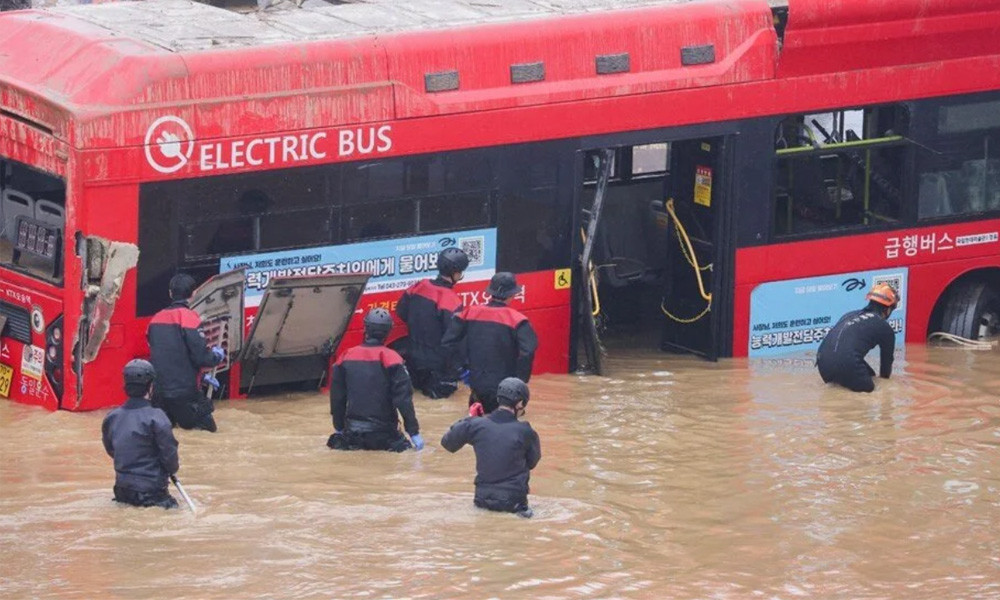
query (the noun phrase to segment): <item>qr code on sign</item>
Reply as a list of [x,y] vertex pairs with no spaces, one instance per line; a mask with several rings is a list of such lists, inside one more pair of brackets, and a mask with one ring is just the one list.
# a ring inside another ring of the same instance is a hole
[[903,274],[890,274],[888,275],[877,276],[873,278],[873,286],[879,284],[888,284],[896,292],[897,296],[900,296],[903,278]]
[[459,238],[459,247],[468,255],[470,262],[470,266],[482,266],[484,263],[484,252],[485,238],[482,236]]

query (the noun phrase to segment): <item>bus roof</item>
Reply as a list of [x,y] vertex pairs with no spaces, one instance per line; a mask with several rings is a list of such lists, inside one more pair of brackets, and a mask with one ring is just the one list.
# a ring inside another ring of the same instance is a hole
[[146,0],[0,13],[0,113],[78,148],[104,148],[143,145],[147,124],[163,115],[172,114],[195,126],[201,139],[378,122],[763,81],[777,78],[935,62],[999,54],[1000,0],[932,0],[868,3],[840,3],[827,0],[406,0],[372,0],[330,4],[321,0],[287,0],[262,10],[239,12],[187,0]]
[[405,0],[344,0],[330,3],[323,0],[257,0],[267,8],[251,12],[233,11],[187,0],[159,0],[155,1],[123,2],[53,8],[48,12],[72,16],[115,32],[175,52],[182,52],[305,41],[354,38],[388,34],[517,22],[584,13],[695,3],[716,2],[720,0]]

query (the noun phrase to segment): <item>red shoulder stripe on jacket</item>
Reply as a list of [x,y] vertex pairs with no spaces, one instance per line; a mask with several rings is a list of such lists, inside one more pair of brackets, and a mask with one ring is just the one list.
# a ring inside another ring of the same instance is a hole
[[420,296],[431,301],[440,309],[451,312],[460,307],[462,303],[457,294],[450,288],[433,284],[428,280],[422,280],[408,290],[409,294]]
[[490,322],[501,324],[515,329],[519,324],[528,319],[523,315],[510,307],[502,306],[504,307],[481,305],[467,307],[460,316],[469,322],[473,321]]
[[393,350],[384,346],[365,346],[361,345],[348,349],[340,358],[337,362],[337,365],[347,361],[370,362],[380,362],[385,369],[404,362],[401,356]]
[[188,329],[197,329],[201,324],[201,320],[198,314],[190,308],[184,307],[175,307],[162,310],[155,314],[150,323],[150,325],[158,324],[173,325]]

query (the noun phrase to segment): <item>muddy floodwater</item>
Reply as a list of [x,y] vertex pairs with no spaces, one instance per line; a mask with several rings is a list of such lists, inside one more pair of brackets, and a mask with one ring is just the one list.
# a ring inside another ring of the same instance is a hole
[[880,380],[874,394],[855,394],[822,384],[807,359],[773,361],[723,360],[716,364],[650,352],[614,353],[609,377],[545,376],[533,379],[528,418],[541,435],[543,458],[532,477],[532,521],[472,508],[473,454],[468,448],[453,456],[439,446],[440,435],[464,412],[464,399],[415,399],[427,449],[406,454],[333,452],[323,446],[331,428],[326,397],[317,393],[218,404],[219,434],[179,431],[182,480],[199,511],[123,508],[110,501],[113,469],[101,446],[99,430],[104,413],[53,413],[0,401],[0,595],[4,598],[547,598],[801,598],[1000,599],[1000,353],[908,346],[891,381]]

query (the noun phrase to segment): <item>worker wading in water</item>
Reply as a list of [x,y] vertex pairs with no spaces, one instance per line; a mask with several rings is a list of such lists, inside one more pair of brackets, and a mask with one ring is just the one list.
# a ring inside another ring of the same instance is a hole
[[449,397],[456,391],[459,375],[451,353],[441,345],[442,338],[455,315],[462,309],[462,302],[452,287],[461,280],[470,260],[462,249],[451,247],[441,251],[437,257],[438,278],[419,281],[403,292],[395,311],[408,328],[409,349],[405,358],[414,386],[427,397],[436,399]]
[[442,345],[450,352],[455,352],[467,366],[469,385],[472,391],[469,403],[475,413],[490,413],[498,407],[496,396],[499,383],[507,377],[516,377],[527,383],[530,379],[533,362],[538,343],[535,332],[527,318],[515,309],[507,306],[507,302],[521,291],[513,274],[508,272],[499,272],[493,276],[486,291],[492,297],[487,304],[466,307],[454,317],[442,341]]
[[145,360],[135,359],[126,364],[123,370],[124,389],[128,397],[125,403],[108,414],[102,424],[102,439],[107,454],[113,459],[115,472],[114,498],[117,502],[143,507],[156,506],[169,509],[179,506],[168,490],[169,479],[179,469],[178,444],[172,432],[172,426],[167,416],[161,409],[153,407],[150,402],[150,391],[156,375],[153,365]]
[[209,373],[199,374],[202,369],[213,367],[224,361],[225,353],[221,347],[208,348],[205,339],[199,330],[201,323],[200,316],[187,305],[195,288],[195,280],[187,274],[178,274],[170,279],[169,292],[172,302],[169,307],[156,313],[149,324],[147,332],[152,364],[158,376],[153,398],[154,404],[165,411],[171,422],[185,429],[199,429],[214,432],[218,429],[213,416],[214,407],[212,401],[200,389],[200,383],[205,383],[217,389],[220,383]]
[[529,387],[518,378],[511,377],[502,380],[495,395],[499,403],[498,409],[483,417],[468,417],[456,422],[442,438],[441,445],[450,452],[455,453],[466,444],[473,445],[476,457],[476,469],[474,506],[488,510],[514,513],[527,518],[534,515],[528,504],[530,471],[535,468],[541,457],[539,437],[529,423],[517,420],[524,412],[529,399]]
[[[364,317],[364,340],[362,344],[349,349],[337,360],[332,371],[330,394],[330,403],[334,432],[327,441],[328,447],[339,450],[387,450],[401,452],[413,447],[420,451],[424,446],[412,400],[411,380],[400,355],[383,344],[393,325],[391,314],[383,308],[373,308]],[[410,439],[399,430],[399,416],[402,416],[403,426]]]

